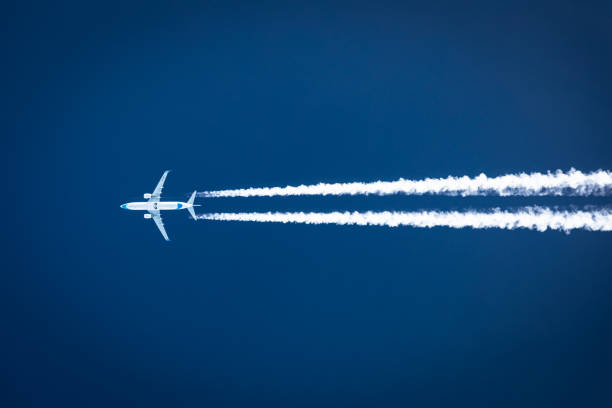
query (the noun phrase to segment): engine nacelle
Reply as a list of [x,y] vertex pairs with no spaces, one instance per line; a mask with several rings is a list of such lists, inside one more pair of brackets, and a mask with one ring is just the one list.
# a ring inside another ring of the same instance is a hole
[[152,214],[144,214],[144,218],[146,219],[150,219],[152,218]]
[[144,199],[150,199],[152,195],[153,194],[147,193],[146,193],[143,195]]

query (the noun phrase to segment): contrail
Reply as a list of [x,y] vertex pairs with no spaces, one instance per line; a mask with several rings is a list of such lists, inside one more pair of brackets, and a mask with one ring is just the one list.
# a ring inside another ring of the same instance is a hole
[[364,226],[370,225],[394,227],[405,226],[426,228],[439,227],[484,229],[497,228],[511,230],[521,228],[540,231],[553,230],[560,230],[568,233],[573,230],[582,229],[592,231],[612,231],[612,210],[606,209],[587,211],[559,211],[544,207],[524,207],[514,211],[504,211],[497,209],[487,212],[468,211],[464,212],[453,211],[383,212],[332,212],[328,213],[304,212],[282,213],[278,212],[256,213],[214,213],[199,215],[197,219],[212,220],[321,224],[356,225]]
[[483,174],[473,178],[467,177],[428,178],[420,180],[411,180],[401,179],[394,181],[388,181],[339,183],[277,187],[252,188],[199,192],[198,197],[242,197],[265,196],[333,195],[388,195],[395,194],[418,195],[431,194],[440,195],[463,196],[497,195],[502,196],[542,196],[551,195],[555,196],[566,195],[574,196],[605,195],[612,193],[612,172],[602,170],[586,173],[571,168],[567,173],[560,170],[555,172],[510,174],[496,177],[489,177]]

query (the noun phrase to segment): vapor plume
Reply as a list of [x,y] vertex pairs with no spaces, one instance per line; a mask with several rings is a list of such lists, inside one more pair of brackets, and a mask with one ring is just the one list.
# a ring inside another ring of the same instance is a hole
[[393,227],[402,226],[425,228],[441,227],[482,229],[495,228],[511,230],[520,228],[539,231],[556,230],[567,232],[574,230],[607,231],[612,231],[612,212],[608,209],[593,210],[559,211],[544,207],[524,207],[514,211],[504,211],[497,209],[487,212],[467,211],[463,212],[455,211],[375,212],[333,212],[327,213],[305,212],[229,213],[214,213],[199,215],[198,219],[209,220],[320,224],[355,225],[364,226],[368,225]]
[[612,192],[612,172],[603,170],[586,173],[571,168],[568,172],[559,171],[543,173],[528,173],[511,174],[495,177],[489,177],[484,174],[472,178],[467,176],[460,177],[430,178],[419,180],[411,180],[401,179],[394,181],[358,182],[344,183],[322,183],[311,185],[253,188],[199,192],[198,197],[234,197],[324,195],[390,195],[395,194],[418,195],[430,194],[435,195],[466,196],[494,195],[501,196],[556,196],[567,195],[571,196],[608,195]]

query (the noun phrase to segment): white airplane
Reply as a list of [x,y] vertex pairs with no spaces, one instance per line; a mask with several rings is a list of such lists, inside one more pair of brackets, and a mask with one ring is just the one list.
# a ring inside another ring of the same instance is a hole
[[146,202],[133,202],[122,204],[120,207],[124,209],[132,210],[149,211],[144,216],[145,219],[153,219],[166,241],[170,241],[164,227],[161,216],[160,211],[167,210],[174,210],[187,209],[195,221],[196,219],[195,213],[193,207],[198,205],[193,204],[195,199],[196,191],[193,192],[187,203],[183,202],[168,201],[162,202],[160,200],[164,183],[169,172],[169,170],[164,172],[153,193],[145,193],[144,198],[149,200]]

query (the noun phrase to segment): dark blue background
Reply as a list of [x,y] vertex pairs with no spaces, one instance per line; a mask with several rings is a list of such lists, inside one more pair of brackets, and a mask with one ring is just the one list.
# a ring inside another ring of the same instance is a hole
[[[587,171],[612,168],[612,7],[610,2],[511,2],[511,7],[489,2],[358,3],[293,5],[220,2],[186,4],[61,2],[4,4],[2,15],[5,196],[2,281],[2,406],[521,406],[612,405],[612,265],[610,233],[461,230],[194,222],[182,211],[164,217],[172,242],[165,243],[152,222],[118,207],[151,191],[164,169],[173,169],[165,188],[165,198],[187,199],[189,191],[308,183],[486,174],[577,168]],[[603,203],[607,200],[410,197],[199,199],[202,211],[303,210],[448,208]]]

